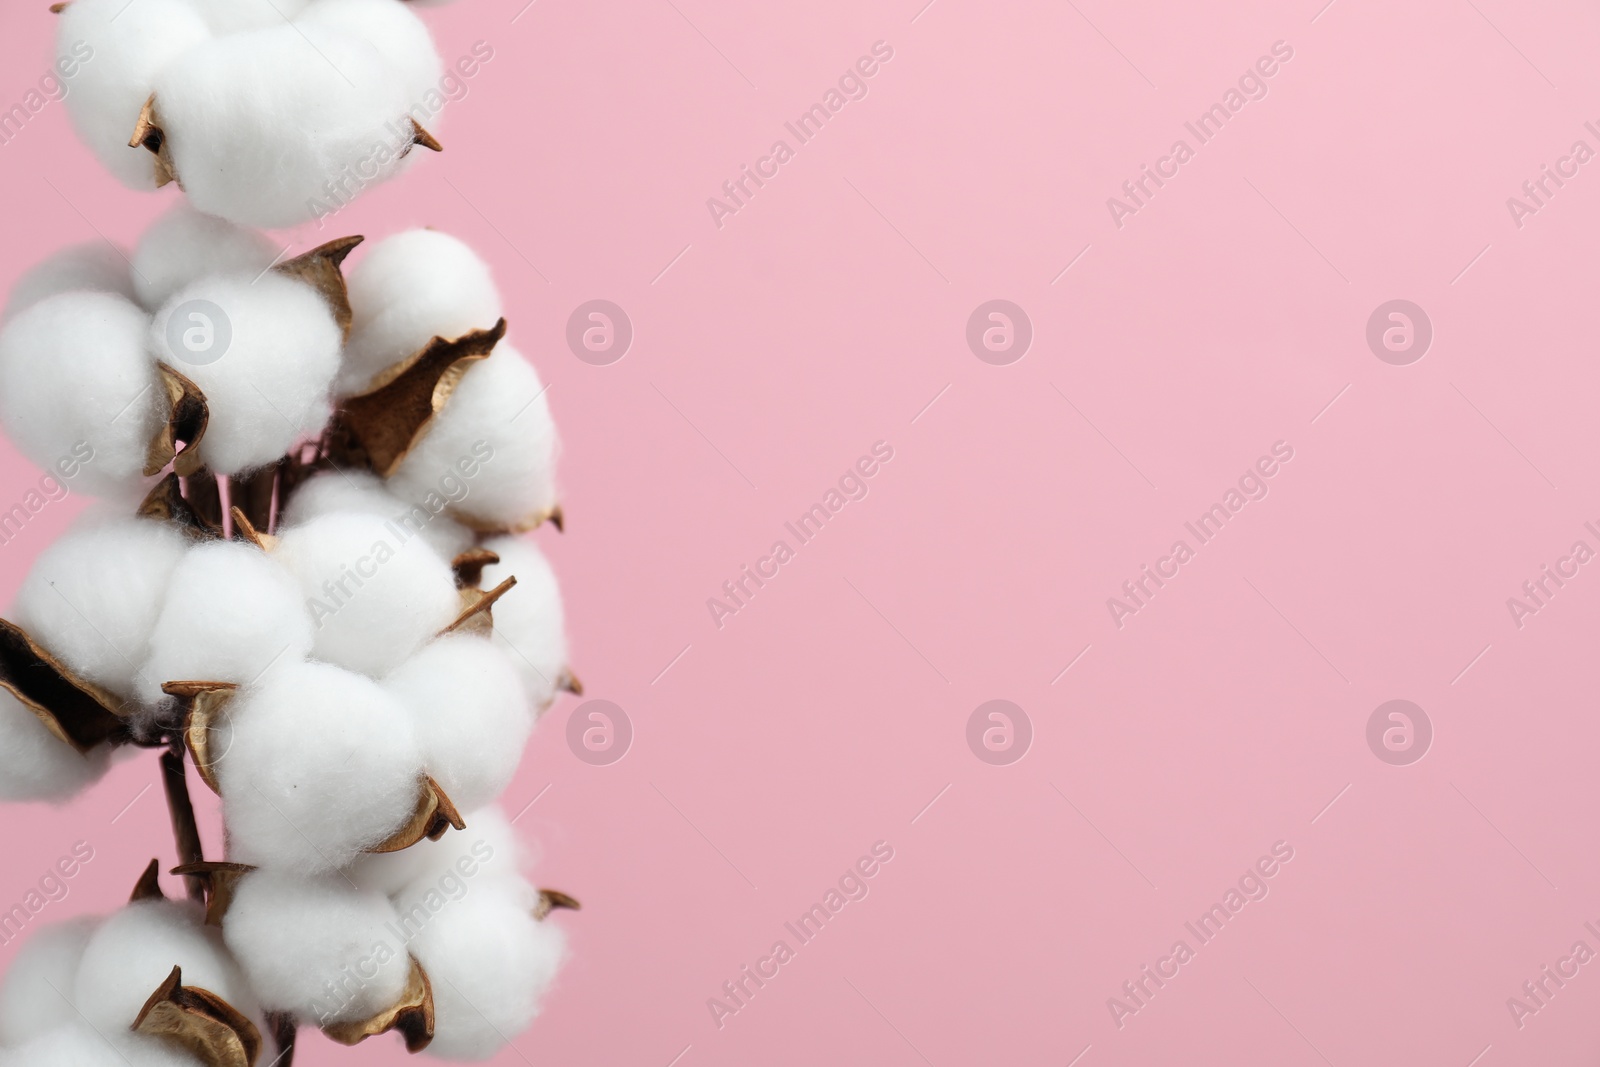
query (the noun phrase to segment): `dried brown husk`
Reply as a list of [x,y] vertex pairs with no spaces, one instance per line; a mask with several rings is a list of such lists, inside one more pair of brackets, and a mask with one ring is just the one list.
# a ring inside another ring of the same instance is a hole
[[159,883],[159,861],[153,857],[142,873],[130,894],[129,902],[133,903],[150,900],[162,900],[167,899]]
[[373,853],[384,853],[400,851],[425,839],[437,841],[450,828],[461,830],[465,828],[465,822],[454,804],[432,777],[424,776],[417,805],[411,816],[403,826],[383,842],[366,850]]
[[[413,133],[413,145],[419,145],[431,151],[440,152],[444,150],[442,144],[413,118],[411,122]],[[410,145],[407,149],[408,153]]]
[[516,576],[509,576],[493,589],[486,592],[475,588],[463,588],[458,591],[461,601],[461,609],[455,620],[440,632],[440,636],[455,633],[467,633],[489,636],[493,629],[492,606],[517,584]]
[[172,869],[170,874],[198,877],[205,891],[206,914],[205,923],[219,928],[231,904],[239,882],[247,874],[257,869],[254,865],[219,861],[208,861],[181,865]]
[[76,675],[42,647],[22,628],[0,618],[0,686],[11,693],[35,714],[51,733],[81,754],[107,741],[121,740],[125,733],[124,724],[118,714],[121,702],[114,694]]
[[463,552],[452,560],[452,567],[455,573],[458,589],[475,589],[481,587],[483,568],[500,562],[500,555],[486,548],[476,547]]
[[582,696],[584,692],[583,684],[575,672],[568,668],[563,673],[559,683],[559,688],[575,696]]
[[168,977],[149,998],[131,1028],[143,1034],[168,1038],[183,1046],[208,1067],[253,1067],[261,1053],[262,1039],[259,1030],[248,1018],[219,996],[203,988],[183,986],[180,966],[174,966]]
[[333,458],[369,467],[383,478],[392,476],[444,407],[472,363],[488,357],[505,334],[506,323],[503,317],[492,330],[473,331],[453,340],[436,338],[414,355],[387,372],[370,392],[344,400],[327,437]]
[[236,536],[264,551],[271,551],[277,546],[278,538],[272,535],[260,532],[241,508],[235,505],[231,510]]
[[533,917],[538,921],[544,921],[553,910],[560,909],[581,910],[581,903],[575,898],[561,891],[542,887],[539,891],[539,897],[533,912]]
[[143,147],[155,157],[155,175],[158,188],[175,181],[183,188],[172,162],[165,133],[157,116],[155,95],[151,93],[141,110],[134,132],[128,143],[130,147]]
[[531,531],[548,522],[561,533],[565,532],[564,510],[558,505],[546,511],[536,513],[521,519],[506,523],[489,522],[462,515],[455,515],[457,521],[479,534],[485,536],[515,535]]
[[393,1006],[365,1020],[327,1024],[322,1027],[323,1032],[334,1041],[349,1046],[355,1045],[369,1037],[397,1030],[403,1035],[408,1052],[415,1053],[424,1050],[432,1041],[435,1024],[433,995],[430,980],[419,962],[413,956],[407,985],[399,1001]]
[[239,687],[235,683],[211,681],[181,681],[164,682],[162,691],[180,700],[185,708],[184,741],[196,770],[207,786],[220,795],[220,787],[216,774],[215,763],[221,756],[212,750],[211,742],[216,724],[222,717],[228,704],[236,694]]
[[154,477],[170,463],[178,474],[187,477],[197,473],[203,464],[198,451],[209,421],[209,406],[204,394],[192,380],[164,363],[158,363],[157,369],[168,405],[168,414],[165,422],[149,445],[143,474]]
[[278,265],[273,270],[277,273],[303,281],[317,291],[328,304],[345,338],[348,339],[353,319],[348,288],[342,269],[342,263],[352,250],[364,240],[364,236],[354,235],[333,240]]
[[215,538],[221,536],[221,528],[213,525],[201,515],[183,495],[179,476],[175,473],[168,473],[147,495],[137,511],[138,516],[177,525],[194,537]]

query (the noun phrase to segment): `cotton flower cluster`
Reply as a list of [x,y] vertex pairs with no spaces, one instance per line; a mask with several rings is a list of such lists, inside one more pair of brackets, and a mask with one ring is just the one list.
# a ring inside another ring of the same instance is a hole
[[[449,1058],[486,1059],[531,1021],[565,950],[559,926],[545,921],[553,897],[523,881],[514,833],[493,804],[510,783],[541,712],[578,682],[569,667],[561,595],[550,565],[525,532],[547,520],[558,522],[555,428],[538,374],[506,342],[502,302],[485,265],[459,240],[424,229],[375,243],[344,278],[348,240],[287,260],[260,234],[181,204],[155,224],[126,258],[92,247],[69,249],[29,272],[15,288],[0,326],[0,426],[23,453],[97,501],[32,567],[0,632],[0,798],[62,802],[95,782],[121,746],[178,752],[222,799],[225,860],[186,856],[180,872],[204,886],[205,905],[144,898],[104,921],[75,923],[35,938],[0,995],[0,1067],[16,1062],[191,1064],[197,1052],[129,1029],[176,965],[182,984],[224,1000],[233,1026],[271,1036],[287,1018],[350,1042],[393,1028],[414,1049]],[[60,986],[69,1014],[43,994]]]
[[441,78],[442,66],[429,34],[406,0],[71,0],[61,13],[56,45],[61,56],[89,54],[66,101],[79,133],[108,169],[130,187],[151,189],[175,180],[201,211],[253,226],[282,227],[309,220],[336,189],[382,182],[405,169],[416,145],[439,149],[430,132],[418,125],[412,113],[432,114],[421,102]]

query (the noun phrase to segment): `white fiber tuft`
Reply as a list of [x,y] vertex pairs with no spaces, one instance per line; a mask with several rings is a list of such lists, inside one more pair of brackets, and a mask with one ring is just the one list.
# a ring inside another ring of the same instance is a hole
[[166,415],[165,398],[144,348],[148,320],[138,307],[124,297],[110,293],[79,291],[48,296],[10,319],[0,333],[0,420],[13,443],[33,462],[70,482],[71,487],[98,495],[126,494],[141,478],[150,442]]
[[302,663],[271,672],[256,686],[233,699],[213,741],[219,750],[218,768],[232,859],[263,866],[302,872],[330,871],[351,863],[364,849],[380,843],[407,822],[421,795],[422,758],[404,708],[370,679],[326,664]]
[[31,935],[14,958],[0,988],[0,1047],[14,1047],[58,1027],[76,1023],[78,1014],[70,1000],[85,947],[100,923],[98,917],[84,916],[43,927]]
[[151,312],[160,308],[175,292],[202,278],[217,274],[245,274],[252,279],[269,268],[278,256],[278,250],[263,234],[197,211],[182,200],[146,230],[135,249],[132,264],[138,300]]
[[499,555],[501,563],[485,566],[482,585],[490,589],[514,575],[518,584],[494,606],[494,640],[506,651],[508,661],[520,672],[533,711],[541,712],[552,704],[563,685],[569,669],[564,609],[556,576],[548,561],[529,538],[509,536],[490,539],[482,546]]
[[111,748],[101,745],[84,755],[51,733],[37,716],[8,690],[0,689],[0,800],[64,802],[98,781],[109,767]]
[[117,246],[103,240],[70,246],[54,254],[25,272],[12,287],[3,317],[9,318],[48,297],[67,292],[99,292],[120,295],[132,301],[136,297],[128,259]]

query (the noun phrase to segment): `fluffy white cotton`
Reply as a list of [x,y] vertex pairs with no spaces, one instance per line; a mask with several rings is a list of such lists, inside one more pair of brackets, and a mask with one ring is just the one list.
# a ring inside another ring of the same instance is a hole
[[14,1051],[0,1051],[0,1067],[202,1067],[201,1062],[176,1043],[167,1039],[133,1033],[112,1032],[100,1033],[79,1021],[40,1035]]
[[407,911],[434,890],[449,898],[459,895],[459,882],[478,884],[516,879],[528,861],[527,851],[501,808],[493,805],[464,812],[465,831],[445,833],[438,841],[425,840],[397,853],[363,855],[345,874],[359,887],[389,894],[402,912]]
[[345,865],[398,830],[415,810],[421,789],[422,757],[404,709],[372,680],[325,664],[301,663],[270,672],[261,682],[232,701],[220,730],[223,752],[217,765],[232,858],[248,863],[300,872],[328,871]]
[[193,546],[172,573],[165,605],[149,639],[150,654],[138,681],[141,698],[152,703],[160,700],[162,683],[177,680],[224,681],[246,686],[259,680],[267,671],[305,659],[313,645],[313,625],[298,583],[263,551],[239,541],[214,541]]
[[189,0],[215,34],[224,35],[252,30],[281,26],[285,20],[296,17],[311,0]]
[[[146,230],[136,247],[132,263],[137,299],[149,310],[159,309],[174,293],[199,279],[216,274],[243,274],[253,279],[273,264],[279,252],[264,235],[194,209],[182,200]],[[183,364],[173,363],[180,371]]]
[[177,527],[152,520],[91,515],[46,550],[30,571],[17,595],[14,621],[76,673],[122,696],[131,697],[138,689],[134,682],[148,656],[150,635],[160,615],[170,578],[190,544]]
[[135,293],[128,260],[118,247],[105,240],[66,247],[25,272],[13,286],[3,316],[9,318],[48,297],[67,292],[100,292],[120,295],[132,300]]
[[123,494],[141,475],[151,442],[167,413],[156,371],[144,351],[148,319],[134,303],[114,293],[78,291],[49,296],[11,318],[0,332],[0,419],[10,440],[34,463],[69,480],[72,488],[98,495]]
[[453,513],[468,525],[481,529],[509,529],[545,516],[557,503],[554,469],[558,446],[546,392],[532,366],[513,349],[502,343],[491,357],[471,365],[443,409],[391,479],[391,489],[412,500],[457,477],[460,464],[475,457],[483,459],[464,499],[453,505]]
[[56,1028],[76,1022],[78,1015],[71,1001],[79,965],[88,941],[98,927],[98,917],[79,917],[40,928],[30,936],[13,960],[0,987],[0,1047],[14,1047]]
[[398,174],[412,138],[405,81],[371,44],[318,25],[296,23],[218,39],[205,47],[192,50],[165,66],[155,82],[157,109],[175,171],[196,208],[247,225],[269,228],[290,226],[329,214],[363,187]]
[[399,1001],[411,970],[393,906],[382,893],[358,890],[338,876],[309,879],[264,870],[251,873],[241,881],[224,920],[224,938],[265,1009],[291,1012],[310,1025],[367,1018]]
[[168,976],[174,964],[181,967],[183,984],[203,988],[217,995],[248,1016],[255,1014],[256,1004],[240,972],[224,948],[219,930],[204,926],[201,908],[187,901],[151,900],[132,903],[105,919],[86,944],[74,986],[73,1000],[87,1021],[106,1034],[129,1029],[150,996]]
[[484,567],[482,587],[492,588],[514,575],[518,584],[493,607],[494,641],[506,652],[508,660],[520,673],[532,709],[537,713],[550,706],[563,686],[568,672],[568,651],[563,604],[555,573],[541,551],[527,538],[507,536],[489,539],[483,546],[500,557],[500,563]]
[[190,0],[74,0],[59,16],[57,26],[57,72],[73,72],[65,102],[77,131],[103,164],[123,183],[133,188],[152,189],[156,186],[156,157],[144,149],[128,147],[140,113],[154,87],[158,74],[179,56],[210,38],[210,30]]
[[445,234],[421,228],[391,236],[373,246],[350,273],[349,283],[353,322],[338,386],[341,395],[359,394],[369,388],[374,377],[417,352],[436,336],[451,340],[476,329],[491,329],[503,314],[501,299],[487,266],[464,242]]
[[[0,801],[49,801],[58,803],[68,800],[101,778],[109,766],[111,747],[102,745],[83,755],[51,733],[34,713],[7,690],[0,689]],[[3,1007],[0,1003],[0,1044],[4,1044]]]
[[400,81],[408,109],[422,104],[428,90],[437,92],[442,72],[442,65],[426,26],[409,8],[409,3],[396,3],[392,0],[313,0],[296,21],[302,27],[322,27],[362,40],[375,48]]
[[156,357],[193,380],[209,400],[210,420],[199,450],[216,473],[231,475],[277,461],[296,442],[320,432],[329,416],[329,387],[337,370],[342,333],[324,299],[310,285],[271,271],[254,278],[245,274],[205,278],[179,289],[155,315],[148,336]]
[[556,923],[535,921],[530,914],[537,898],[534,890],[524,884],[474,885],[462,899],[438,910],[411,943],[411,950],[428,973],[434,989],[436,1021],[435,1036],[426,1053],[441,1059],[482,1060],[490,1058],[525,1028],[537,1014],[541,997],[551,983],[565,955],[565,937]]
[[460,809],[476,808],[497,798],[514,776],[533,723],[526,711],[526,697],[516,670],[487,638],[462,633],[434,640],[384,679],[383,686],[408,710],[430,774]]
[[330,514],[284,530],[273,557],[297,578],[315,623],[313,658],[378,678],[388,673],[454,620],[461,607],[451,566],[421,538],[375,515]]
[[452,560],[474,544],[475,534],[443,513],[421,504],[410,504],[389,491],[382,480],[365,471],[333,471],[316,475],[294,491],[284,511],[283,523],[292,527],[329,514],[352,513],[374,516],[393,522],[404,531],[418,534],[446,560]]

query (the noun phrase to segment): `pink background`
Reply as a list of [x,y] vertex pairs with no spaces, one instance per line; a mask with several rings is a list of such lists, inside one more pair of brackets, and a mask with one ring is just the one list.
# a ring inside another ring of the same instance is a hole
[[[446,150],[294,245],[427,223],[469,239],[492,261],[512,308],[512,338],[539,366],[564,433],[567,534],[539,533],[565,583],[577,667],[592,695],[625,707],[637,736],[621,763],[586,766],[565,745],[570,698],[549,714],[505,803],[544,855],[537,879],[580,896],[585,910],[561,916],[576,951],[541,1019],[496,1064],[1313,1064],[1577,1065],[1600,1056],[1600,963],[1590,963],[1519,1029],[1505,1002],[1600,922],[1595,629],[1600,622],[1600,570],[1591,564],[1519,631],[1504,602],[1600,519],[1593,319],[1600,162],[1590,164],[1519,230],[1505,202],[1600,119],[1600,15],[1588,4],[1470,0],[1151,3],[805,2],[471,0],[424,12],[448,61],[486,40],[496,53],[436,127]],[[72,139],[64,107],[53,103],[0,152],[7,244],[0,284],[65,242],[136,236],[170,199],[122,192]],[[98,855],[49,917],[116,906],[149,856],[172,853],[152,759],[142,758],[69,807],[13,813],[0,892],[7,906],[79,838]],[[705,602],[881,438],[896,456],[826,530],[719,631]],[[1105,604],[1278,439],[1296,451],[1269,487],[1119,631]],[[896,855],[834,922],[719,1030],[705,1004],[879,839]],[[880,39],[895,58],[721,230],[704,203]],[[1269,887],[1119,1030],[1106,1005],[1245,872],[1280,839],[1295,851]],[[1106,205],[1277,42],[1295,52],[1252,101],[1120,230]],[[47,61],[51,18],[32,0],[0,13],[0,100],[19,100]],[[619,302],[638,331],[631,352],[608,368],[578,362],[562,339],[571,309],[595,297]],[[963,340],[968,314],[993,297],[1018,302],[1036,329],[1031,351],[1009,367],[980,363]],[[1372,309],[1397,297],[1421,304],[1436,330],[1425,359],[1403,368],[1378,361],[1363,338]],[[972,709],[996,697],[1018,702],[1034,724],[1033,750],[1009,767],[980,763],[964,740]],[[1409,767],[1381,763],[1364,740],[1372,709],[1395,697],[1421,704],[1436,730],[1431,752]],[[4,597],[81,502],[53,507],[0,554]],[[388,1039],[347,1052],[311,1036],[302,1064],[400,1062]],[[17,501],[39,474],[6,451],[0,501]]]

